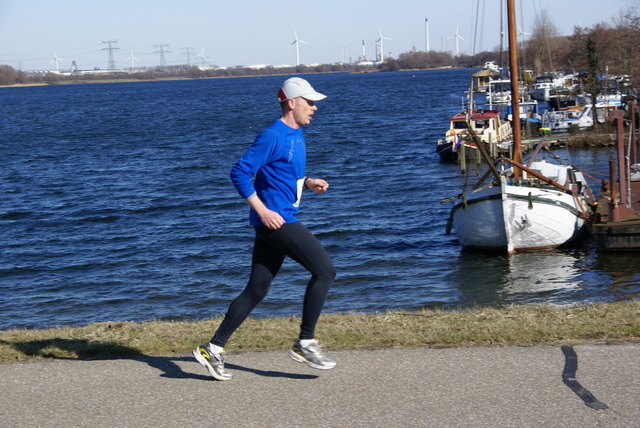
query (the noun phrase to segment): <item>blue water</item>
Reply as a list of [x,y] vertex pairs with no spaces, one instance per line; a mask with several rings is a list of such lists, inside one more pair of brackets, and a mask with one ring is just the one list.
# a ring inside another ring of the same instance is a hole
[[[204,319],[223,313],[247,281],[253,233],[247,222],[248,208],[228,180],[229,169],[261,130],[279,115],[275,93],[284,76],[186,81],[50,86],[0,89],[0,329],[83,325],[98,321]],[[332,187],[322,197],[305,192],[299,218],[316,234],[333,258],[339,273],[327,303],[325,312],[404,310],[492,305],[613,301],[640,297],[640,274],[635,266],[637,254],[599,254],[591,240],[576,248],[510,257],[462,252],[454,236],[445,234],[446,219],[454,202],[440,202],[461,192],[466,182],[455,165],[440,164],[434,145],[448,127],[448,118],[460,109],[472,70],[441,70],[434,71],[306,76],[318,90],[328,95],[305,132],[308,146],[308,175],[326,178]],[[307,274],[293,262],[287,261],[266,299],[253,311],[256,317],[299,315]],[[593,172],[606,172],[610,149],[560,151],[560,156]]]

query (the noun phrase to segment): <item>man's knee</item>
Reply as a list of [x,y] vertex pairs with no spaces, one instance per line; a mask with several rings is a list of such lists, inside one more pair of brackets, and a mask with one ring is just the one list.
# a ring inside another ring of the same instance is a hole
[[321,270],[319,275],[332,281],[334,280],[337,274],[337,271],[333,263],[328,263],[328,264],[324,266]]

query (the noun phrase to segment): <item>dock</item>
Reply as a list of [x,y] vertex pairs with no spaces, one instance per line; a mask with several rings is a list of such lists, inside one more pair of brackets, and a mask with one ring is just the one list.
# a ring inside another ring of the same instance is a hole
[[[617,123],[617,159],[611,158],[610,163],[610,180],[604,183],[598,203],[598,209],[593,225],[593,233],[599,250],[610,251],[621,251],[640,250],[640,164],[638,164],[637,145],[637,125],[635,121],[635,102],[630,102],[630,138],[625,138],[623,111],[619,110],[610,113]],[[629,141],[628,146],[625,141]]]

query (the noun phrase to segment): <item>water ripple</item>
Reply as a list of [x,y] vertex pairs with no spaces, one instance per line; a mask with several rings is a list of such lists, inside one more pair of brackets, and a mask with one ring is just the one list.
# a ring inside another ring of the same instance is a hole
[[[0,156],[3,160],[0,181],[0,328],[40,328],[59,325],[79,325],[105,320],[200,319],[224,313],[230,301],[243,289],[248,276],[253,233],[247,222],[248,209],[229,181],[229,169],[260,131],[279,115],[273,96],[283,77],[88,85],[63,85],[0,91],[1,137]],[[446,129],[448,118],[458,110],[472,70],[436,70],[410,73],[331,74],[308,76],[313,85],[330,95],[305,131],[308,145],[307,174],[326,178],[332,187],[325,195],[304,194],[300,218],[324,244],[339,270],[326,307],[327,312],[366,311],[522,303],[566,304],[636,298],[640,295],[640,275],[633,269],[635,258],[599,254],[590,242],[583,248],[507,257],[467,254],[444,229],[451,205],[440,201],[459,194],[464,183],[456,166],[438,163],[434,145]],[[266,300],[253,312],[257,317],[299,315],[308,275],[291,261],[286,261]],[[591,163],[602,161],[604,173],[609,152],[593,150],[583,157]],[[579,162],[582,153],[573,152],[570,157]]]

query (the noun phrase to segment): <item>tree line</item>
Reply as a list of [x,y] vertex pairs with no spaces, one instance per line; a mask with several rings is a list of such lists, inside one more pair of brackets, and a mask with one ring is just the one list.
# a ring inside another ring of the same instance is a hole
[[[576,26],[571,36],[558,36],[559,32],[551,20],[547,12],[543,11],[534,18],[532,34],[520,40],[518,46],[520,70],[531,70],[534,76],[557,71],[609,73],[611,75],[628,76],[633,88],[640,88],[640,16],[636,8],[631,8],[613,20],[612,24],[600,23],[588,28]],[[483,52],[473,55],[463,55],[455,57],[445,52],[426,52],[414,51],[401,54],[397,59],[389,59],[378,68],[387,71],[441,67],[447,65],[455,67],[471,67],[481,65],[488,61],[493,61],[497,64],[506,66],[508,59],[506,48]]]
[[298,66],[271,68],[255,68],[245,67],[223,68],[208,68],[202,69],[196,66],[181,65],[147,68],[129,72],[122,70],[116,70],[112,72],[104,71],[97,73],[79,73],[63,74],[50,72],[36,75],[16,70],[7,65],[0,65],[0,86],[7,86],[23,84],[54,84],[62,82],[88,82],[122,80],[156,80],[180,78],[195,79],[204,78],[279,75],[343,72],[358,72],[375,71],[371,67],[357,64],[337,64],[323,64],[311,66],[302,65]]

